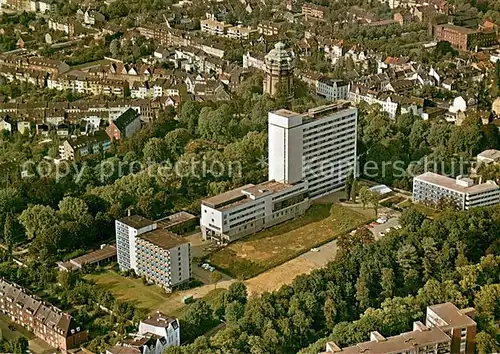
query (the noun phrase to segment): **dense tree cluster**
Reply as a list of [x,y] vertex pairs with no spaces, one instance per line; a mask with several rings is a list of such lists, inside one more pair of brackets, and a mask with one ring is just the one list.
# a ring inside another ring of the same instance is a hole
[[209,339],[201,337],[188,346],[167,349],[167,353],[207,354],[224,352],[239,353],[291,353],[306,347],[301,354],[315,354],[323,349],[326,340],[333,340],[343,346],[367,340],[371,331],[378,330],[384,335],[391,335],[409,330],[413,321],[423,319],[427,305],[451,301],[460,307],[475,306],[478,312],[478,345],[481,353],[495,352],[495,323],[498,319],[499,289],[500,278],[497,271],[500,259],[497,255],[499,247],[497,233],[500,226],[500,207],[475,209],[467,212],[446,211],[437,219],[429,221],[415,211],[405,216],[402,229],[391,232],[378,242],[374,242],[361,231],[345,242],[337,258],[325,268],[297,278],[291,286],[283,286],[277,291],[249,299],[244,305],[220,301],[221,305],[213,305],[214,315],[226,321],[226,328]]
[[[471,167],[470,161],[480,152],[486,149],[500,149],[500,137],[497,129],[493,124],[484,125],[472,115],[465,120],[461,126],[451,125],[444,121],[424,121],[419,117],[408,114],[397,115],[395,120],[389,119],[387,115],[376,107],[362,104],[359,106],[358,151],[361,156],[361,166],[365,167],[364,171],[365,176],[386,184],[409,190],[411,186],[411,177],[424,172],[425,169],[437,168],[436,173],[456,175],[467,173],[467,168]],[[461,162],[464,169],[459,169]]]

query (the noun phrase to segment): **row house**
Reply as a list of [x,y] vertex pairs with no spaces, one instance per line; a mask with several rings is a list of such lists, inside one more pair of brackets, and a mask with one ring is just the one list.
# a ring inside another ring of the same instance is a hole
[[72,21],[68,19],[62,20],[50,18],[48,24],[49,29],[66,33],[70,37],[76,36],[85,32],[85,28],[79,23],[75,21]]
[[67,353],[69,349],[77,348],[88,339],[88,334],[73,318],[70,314],[62,311],[51,304],[44,301],[35,295],[31,294],[25,289],[16,284],[8,282],[4,280],[0,280],[0,310],[14,322],[24,327],[51,346],[59,349],[62,353]]
[[151,83],[149,82],[140,83],[142,82],[136,82],[132,85],[131,90],[131,97],[136,99],[155,98],[166,96],[179,96],[180,94],[179,87],[180,89],[180,84],[175,85],[171,80],[163,79],[159,79]]
[[15,68],[2,66],[0,69],[0,75],[6,78],[7,82],[13,82],[15,81],[27,83],[40,87],[45,87],[46,82],[47,74],[43,72],[27,69],[22,68],[16,69]]
[[70,67],[66,63],[56,60],[46,58],[42,57],[25,57],[13,55],[5,54],[0,54],[0,66],[15,68],[22,68],[37,71],[45,72],[52,75],[56,75],[64,73],[70,70]]
[[376,104],[380,105],[382,111],[386,112],[391,119],[395,119],[398,110],[401,114],[409,113],[420,116],[423,111],[423,100],[415,98],[409,98],[388,92],[379,92],[367,89],[367,88],[360,85],[352,85],[349,94],[349,99],[355,103],[364,102],[370,105],[374,105]]

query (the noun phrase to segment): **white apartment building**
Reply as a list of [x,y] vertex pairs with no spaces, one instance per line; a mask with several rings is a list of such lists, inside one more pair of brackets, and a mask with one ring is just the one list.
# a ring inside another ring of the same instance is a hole
[[269,179],[291,184],[304,180],[308,182],[309,198],[314,199],[344,188],[346,177],[349,171],[356,171],[356,145],[357,123],[357,109],[351,106],[349,102],[339,101],[338,103],[319,107],[310,110],[305,115],[283,109],[269,113]]
[[309,208],[309,202],[307,182],[297,182],[293,184],[282,183],[273,180],[256,185],[251,184],[202,200],[200,225],[202,233],[204,239],[212,238],[230,242],[245,236],[275,225],[303,214]]
[[162,220],[153,221],[137,215],[131,215],[115,221],[116,233],[117,257],[120,270],[134,270],[139,276],[143,276],[149,281],[159,285],[168,291],[181,284],[188,282],[191,277],[191,247],[189,241],[169,231]]
[[115,221],[117,256],[119,266],[121,270],[137,269],[136,254],[136,242],[137,236],[156,229],[158,225],[154,222],[138,215],[131,215]]
[[204,32],[208,33],[212,35],[223,36],[226,34],[226,30],[230,27],[233,27],[229,24],[224,23],[226,22],[220,22],[216,20],[209,19],[205,19],[200,21],[200,28],[202,32]]
[[413,184],[413,200],[417,202],[435,204],[440,200],[444,198],[455,199],[460,210],[467,210],[473,207],[493,205],[500,203],[500,187],[492,181],[475,185],[471,179],[459,176],[455,179],[431,172],[427,172],[418,176],[414,177]]
[[321,96],[326,98],[326,99],[331,101],[342,100],[347,100],[349,97],[349,93],[350,87],[349,83],[345,82],[341,80],[336,80],[324,77],[317,80],[316,87],[316,93]]

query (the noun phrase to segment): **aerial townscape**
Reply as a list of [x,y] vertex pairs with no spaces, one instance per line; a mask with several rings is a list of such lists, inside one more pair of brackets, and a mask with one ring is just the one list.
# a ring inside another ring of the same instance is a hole
[[346,0],[0,0],[0,354],[491,354],[500,352],[500,0]]

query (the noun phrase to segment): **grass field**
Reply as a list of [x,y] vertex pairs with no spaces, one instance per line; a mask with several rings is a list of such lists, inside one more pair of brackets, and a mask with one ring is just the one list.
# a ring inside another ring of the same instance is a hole
[[260,232],[233,243],[225,248],[210,255],[210,262],[218,268],[235,278],[247,279],[285,262],[314,247],[325,243],[333,239],[340,234],[347,232],[369,221],[370,217],[358,212],[336,204],[317,204],[311,206],[304,216]]
[[96,274],[92,274],[86,275],[86,278],[107,289],[115,297],[121,301],[132,303],[137,307],[147,310],[149,312],[153,312],[158,310],[170,315],[174,315],[181,317],[185,306],[181,301],[183,296],[187,294],[192,294],[197,298],[202,298],[209,303],[217,292],[224,291],[221,289],[216,289],[211,285],[199,288],[198,292],[189,290],[167,294],[159,286],[143,284],[142,280],[122,276],[111,270]]

